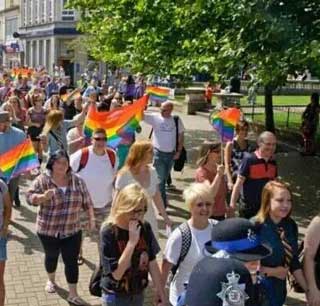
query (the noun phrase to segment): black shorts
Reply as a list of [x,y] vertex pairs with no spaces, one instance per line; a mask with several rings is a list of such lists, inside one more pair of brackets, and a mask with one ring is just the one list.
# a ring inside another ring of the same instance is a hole
[[39,127],[31,126],[29,127],[28,128],[27,133],[30,137],[32,141],[40,141],[39,135],[40,135],[42,131],[42,127]]

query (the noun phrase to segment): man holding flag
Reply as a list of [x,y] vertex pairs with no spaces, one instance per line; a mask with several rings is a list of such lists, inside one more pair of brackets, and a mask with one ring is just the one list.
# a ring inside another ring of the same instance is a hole
[[160,113],[149,113],[145,112],[143,120],[153,128],[153,136],[152,141],[154,148],[154,166],[157,172],[160,183],[159,186],[160,191],[164,205],[167,207],[166,187],[166,182],[168,178],[175,159],[176,161],[180,156],[184,143],[184,126],[180,118],[178,116],[178,139],[176,139],[176,126],[174,118],[172,115],[173,107],[173,103],[168,101],[161,104]]
[[[11,126],[11,122],[9,112],[5,111],[0,111],[0,156],[15,147],[19,144],[26,138],[26,134],[18,128]],[[14,202],[16,207],[20,207],[19,190],[19,175],[9,180],[8,184],[10,197]]]

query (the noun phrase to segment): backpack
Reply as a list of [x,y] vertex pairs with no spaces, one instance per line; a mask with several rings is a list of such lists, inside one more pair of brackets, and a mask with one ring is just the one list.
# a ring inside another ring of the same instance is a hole
[[185,223],[180,224],[178,228],[180,230],[182,238],[180,253],[177,263],[172,267],[170,273],[169,271],[169,276],[167,284],[168,285],[172,282],[180,265],[183,261],[188,253],[189,249],[190,249],[192,240],[192,236],[190,227],[187,222],[183,222]]
[[[83,169],[86,167],[89,157],[89,151],[88,147],[84,147],[86,148],[81,149],[81,156],[78,169],[77,172],[78,173]],[[116,152],[109,148],[106,148],[106,153],[107,153],[113,169],[114,169],[115,165],[116,157]]]

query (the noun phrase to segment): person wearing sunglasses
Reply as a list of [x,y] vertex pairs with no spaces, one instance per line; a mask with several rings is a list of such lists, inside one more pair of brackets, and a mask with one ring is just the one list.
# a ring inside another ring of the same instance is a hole
[[217,222],[216,220],[209,220],[213,204],[212,189],[208,182],[202,183],[193,183],[184,191],[183,195],[187,206],[191,215],[190,219],[181,225],[172,232],[166,244],[162,266],[162,274],[163,284],[166,284],[168,278],[169,272],[176,271],[170,283],[169,299],[172,306],[177,306],[178,298],[184,290],[184,284],[188,282],[189,278],[194,266],[203,258],[205,242],[210,239],[212,230]]
[[212,200],[214,204],[211,209],[210,218],[217,220],[224,220],[226,216],[227,212],[226,198],[227,194],[227,188],[226,183],[224,179],[224,167],[221,163],[221,144],[212,142],[204,142],[200,148],[199,157],[197,163],[198,168],[196,169],[195,176],[195,181],[200,182],[209,181],[212,187]]
[[[92,240],[97,243],[99,242],[99,231],[102,223],[109,214],[110,213],[112,198],[114,177],[117,169],[118,161],[115,151],[107,147],[107,137],[105,129],[98,128],[93,132],[92,139],[92,145],[81,149],[72,154],[70,158],[70,165],[74,172],[85,181],[87,187],[93,202],[94,212],[96,223],[96,230],[89,233],[87,232],[88,224],[86,216],[83,216],[82,221],[82,228],[84,231],[84,236],[90,234]],[[81,250],[78,263],[83,264],[82,250]]]
[[101,281],[102,295],[102,306],[126,305],[135,306],[142,306],[144,301],[144,290],[148,285],[148,273],[150,272],[153,283],[157,293],[158,305],[162,306],[167,305],[164,289],[161,282],[161,278],[159,268],[156,260],[156,256],[160,248],[149,223],[144,221],[144,216],[148,208],[148,196],[139,184],[129,184],[120,191],[115,198],[112,207],[110,215],[103,224],[100,234],[101,245],[100,250],[100,254],[102,269],[102,277]]

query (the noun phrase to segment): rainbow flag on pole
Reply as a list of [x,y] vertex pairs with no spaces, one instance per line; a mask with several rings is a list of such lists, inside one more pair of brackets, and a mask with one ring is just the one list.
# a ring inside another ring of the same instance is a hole
[[31,140],[29,138],[24,140],[19,144],[3,154],[0,155],[0,170],[2,173],[5,180],[8,181],[13,178],[23,173],[31,170],[40,166],[38,159],[33,147]]
[[142,119],[143,112],[147,104],[148,100],[148,96],[146,95],[141,98],[132,104],[107,112],[98,112],[94,105],[90,105],[86,119],[84,125],[84,133],[87,137],[91,137],[94,130],[98,128],[102,128],[106,130],[107,136],[107,143],[109,147],[115,148],[119,145],[121,141],[124,137],[132,135],[135,131],[139,124]]
[[168,98],[170,93],[170,88],[152,86],[148,86],[146,89],[146,92],[149,96],[151,101],[160,103],[164,102],[169,99]]
[[60,97],[63,102],[67,102],[69,100],[74,100],[80,97],[81,95],[80,91],[78,90],[80,89],[76,89],[72,91],[72,92],[61,95]]
[[213,127],[219,134],[222,142],[226,142],[232,140],[234,136],[234,130],[237,123],[239,122],[241,114],[240,110],[236,108],[228,108],[228,109],[220,111],[221,112],[215,113],[216,112],[211,113],[209,118],[210,122]]

